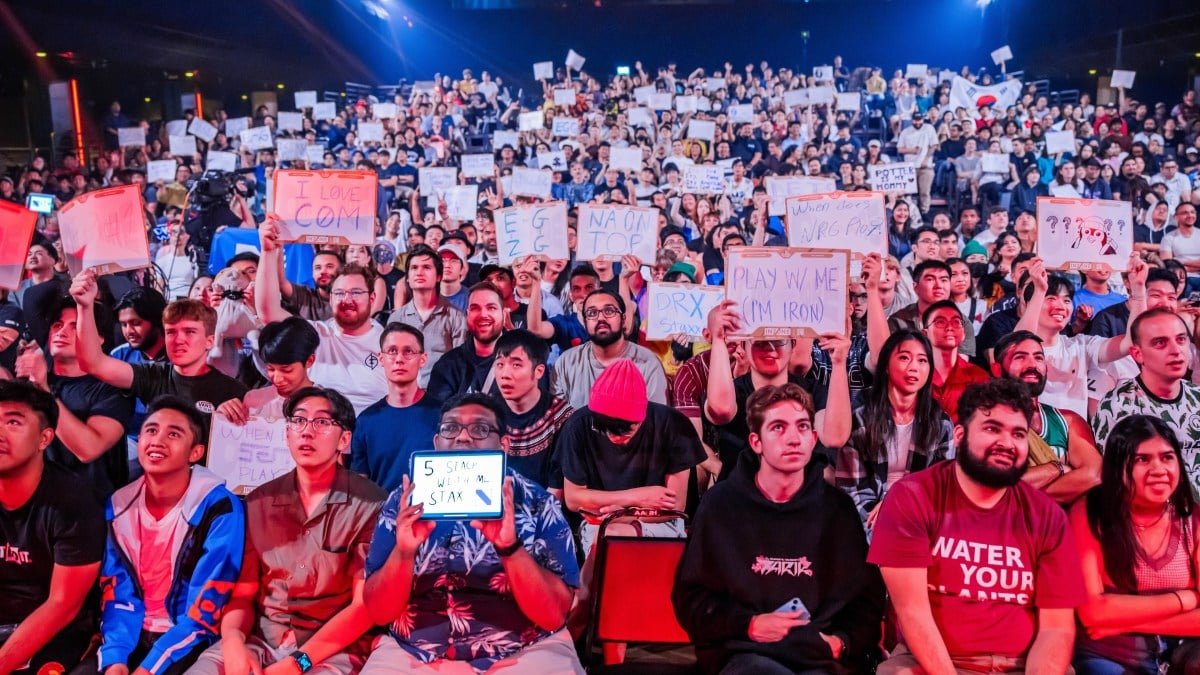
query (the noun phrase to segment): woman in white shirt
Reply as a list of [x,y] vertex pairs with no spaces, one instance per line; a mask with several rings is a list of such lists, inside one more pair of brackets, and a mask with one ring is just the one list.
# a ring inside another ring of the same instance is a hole
[[161,270],[166,283],[165,295],[168,301],[187,296],[196,275],[195,266],[187,252],[188,234],[184,231],[181,216],[173,216],[168,225],[169,240],[158,251],[155,257],[155,263]]
[[1077,176],[1077,167],[1073,161],[1066,161],[1057,167],[1054,178],[1048,188],[1051,196],[1063,198],[1079,198],[1080,194],[1078,190],[1079,184]]

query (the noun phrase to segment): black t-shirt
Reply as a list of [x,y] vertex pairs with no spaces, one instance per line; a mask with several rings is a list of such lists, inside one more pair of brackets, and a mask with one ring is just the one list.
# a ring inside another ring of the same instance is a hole
[[690,469],[705,460],[705,454],[694,428],[683,414],[672,408],[652,402],[648,404],[647,417],[628,444],[614,445],[608,437],[593,430],[593,413],[586,408],[575,412],[560,431],[555,446],[555,453],[560,462],[564,478],[577,485],[604,491],[615,491],[652,486],[663,486],[668,475]]
[[[90,375],[75,377],[54,377],[51,386],[52,391],[68,410],[85,423],[93,416],[106,417],[112,419],[124,427],[133,416],[133,400],[123,391],[105,383]],[[85,464],[67,449],[57,436],[46,451],[46,456],[59,464],[84,478],[105,500],[117,489],[128,483],[129,479],[126,438],[122,434],[114,446],[110,447],[95,461]]]
[[181,376],[170,363],[133,364],[133,381],[131,389],[134,396],[148,404],[159,396],[166,394],[177,396],[194,404],[199,412],[204,416],[206,431],[213,411],[222,403],[235,398],[242,399],[247,391],[245,385],[213,368],[199,376]]
[[22,309],[14,303],[3,301],[0,305],[0,328],[6,328],[16,331],[18,337],[5,349],[0,352],[0,364],[12,374],[15,369],[15,361],[20,341],[21,334],[25,329]]
[[[729,423],[722,425],[713,425],[704,414],[703,420],[705,436],[710,439],[722,462],[722,469],[718,480],[722,480],[731,474],[739,457],[749,446],[748,437],[750,432],[746,419],[746,403],[755,390],[751,374],[748,373],[734,379],[734,389],[737,406],[737,411],[734,417]],[[808,379],[789,375],[788,381],[800,386],[813,397],[814,410],[819,411],[827,407],[827,388]]]
[[[0,507],[0,624],[20,623],[48,599],[54,564],[73,567],[100,563],[104,553],[106,534],[102,505],[87,497],[90,490],[83,480],[53,462],[47,462],[38,486],[29,501],[12,512]],[[79,628],[89,613],[87,605],[71,623]]]

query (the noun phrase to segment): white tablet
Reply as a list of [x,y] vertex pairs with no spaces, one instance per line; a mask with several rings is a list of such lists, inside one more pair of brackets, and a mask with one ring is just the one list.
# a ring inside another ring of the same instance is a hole
[[496,519],[502,515],[503,489],[506,465],[506,454],[501,450],[448,451],[420,451],[413,453],[410,477],[413,483],[411,504],[424,504],[422,519],[466,520],[473,519]]

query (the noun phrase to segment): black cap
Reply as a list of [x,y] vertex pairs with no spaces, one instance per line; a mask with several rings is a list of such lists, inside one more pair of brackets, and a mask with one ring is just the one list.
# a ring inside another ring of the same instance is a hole
[[665,243],[667,238],[673,235],[678,235],[684,238],[685,242],[687,240],[687,236],[681,228],[673,225],[669,225],[661,229],[659,233],[660,244]]
[[478,278],[480,281],[485,280],[494,273],[499,272],[507,276],[511,283],[514,279],[514,275],[511,269],[507,267],[495,264],[486,264],[479,271]]
[[234,263],[247,261],[255,263],[257,265],[260,261],[260,257],[257,253],[250,251],[244,251],[237,254],[230,258],[226,261],[226,267]]

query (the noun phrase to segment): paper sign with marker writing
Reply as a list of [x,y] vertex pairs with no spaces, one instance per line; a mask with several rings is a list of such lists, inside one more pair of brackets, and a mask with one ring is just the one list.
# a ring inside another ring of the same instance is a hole
[[862,109],[861,100],[861,93],[837,93],[837,111],[857,112]]
[[294,100],[295,106],[298,110],[302,110],[306,108],[313,108],[317,103],[317,91],[298,91],[294,93]]
[[175,181],[178,164],[175,160],[155,160],[149,162],[147,166],[147,182],[154,183],[161,181],[165,184],[169,184]]
[[555,171],[565,171],[568,169],[565,151],[551,151],[538,154],[536,158],[538,169],[549,168]]
[[723,78],[708,78],[705,83],[705,89],[706,93],[711,93],[726,88],[726,80]]
[[1037,202],[1037,251],[1048,269],[1082,270],[1104,268],[1120,272],[1126,269],[1130,252],[1133,247],[1133,220],[1131,203],[1123,201],[1040,197]]
[[642,150],[637,147],[611,147],[610,152],[609,166],[614,169],[638,172],[642,167]]
[[243,117],[230,118],[225,121],[224,126],[225,132],[228,139],[232,140],[236,138],[240,138],[240,132],[251,127],[249,118]]
[[359,140],[365,143],[377,142],[382,144],[384,136],[384,128],[382,122],[360,122],[358,125],[358,136]]
[[373,117],[378,120],[393,119],[397,117],[399,110],[396,104],[388,102],[382,102],[371,105],[371,112]]
[[213,125],[202,118],[196,117],[192,121],[189,127],[189,133],[199,138],[207,143],[211,143],[214,139],[219,130]]
[[646,105],[652,96],[657,92],[657,88],[653,85],[646,85],[644,86],[636,87],[633,91],[635,102],[640,105]]
[[818,251],[773,247],[736,247],[728,253],[725,274],[726,299],[733,302],[742,319],[742,328],[735,337],[752,337],[763,339],[806,336],[815,337],[824,334],[848,335],[848,318],[847,314],[850,252],[845,250]]
[[634,255],[648,265],[654,260],[657,247],[657,232],[658,210],[629,206],[597,205],[585,203],[579,205],[577,223],[577,260],[609,259],[618,260],[625,255]]
[[166,129],[168,136],[181,136],[186,134],[188,124],[187,120],[173,120],[166,123]]
[[754,114],[753,106],[749,104],[739,104],[730,106],[728,113],[730,123],[749,123],[753,122]]
[[299,112],[287,111],[279,111],[277,118],[277,125],[280,130],[299,131],[303,129],[303,114]]
[[693,113],[697,111],[697,107],[698,97],[694,96],[679,96],[674,99],[675,110],[680,114]]
[[39,215],[19,205],[5,200],[0,200],[0,288],[15,290],[21,283],[29,248]]
[[917,189],[916,182],[916,172],[913,164],[905,162],[886,164],[870,165],[868,180],[874,190],[881,192],[892,192],[915,193]]
[[650,108],[657,111],[664,111],[672,109],[673,97],[671,93],[667,92],[657,93],[651,96],[648,103]]
[[576,101],[575,89],[563,88],[562,89],[553,89],[553,102],[555,106],[560,106],[569,107],[574,105]]
[[196,137],[187,135],[183,136],[169,136],[169,150],[172,155],[178,157],[189,157],[197,155]]
[[926,77],[928,70],[928,66],[925,64],[907,64],[905,75],[905,79],[917,79]]
[[375,217],[377,202],[377,175],[370,171],[349,171],[279,170],[274,173],[273,196],[273,209],[281,219],[280,241],[295,242],[373,245],[375,239]]
[[490,154],[485,153],[483,154],[474,154],[462,155],[461,160],[461,168],[463,176],[470,178],[485,178],[493,176],[495,171],[494,157]]
[[808,195],[834,192],[836,188],[836,180],[832,178],[801,176],[780,177],[768,176],[765,180],[765,185],[769,199],[769,209],[768,214],[774,216],[783,216],[786,212],[786,200],[793,196]]
[[630,124],[636,127],[641,127],[648,128],[653,127],[655,118],[654,114],[646,108],[642,107],[628,109],[628,119]]
[[833,66],[818,66],[813,68],[813,79],[820,81],[833,81]]
[[478,185],[462,185],[449,187],[441,190],[440,194],[447,204],[447,214],[449,218],[464,221],[473,221],[477,215],[478,203]]
[[278,160],[283,161],[298,161],[306,159],[306,155],[307,141],[303,139],[279,139],[277,143]]
[[687,130],[687,138],[703,140],[711,142],[714,138],[716,129],[715,122],[704,120],[692,119],[688,121]]
[[1046,143],[1046,150],[1048,154],[1069,153],[1074,153],[1076,149],[1074,132],[1068,131],[1046,131],[1044,135]]
[[527,196],[547,199],[551,196],[552,172],[526,167],[514,167],[511,177],[511,189],[505,191],[516,196]]
[[118,142],[120,147],[140,147],[146,145],[146,138],[145,133],[139,125],[138,127],[130,127],[117,129],[118,135]]
[[792,197],[786,200],[786,223],[789,247],[806,249],[848,249],[851,253],[851,273],[857,275],[861,268],[861,262],[870,253],[886,255],[888,250],[887,219],[883,193],[860,191],[856,192],[835,192]]
[[540,110],[520,114],[518,118],[519,131],[535,131],[545,127],[543,112]]
[[312,107],[313,111],[313,118],[316,120],[325,120],[334,118],[337,114],[336,103],[332,102],[318,102]]
[[414,81],[412,88],[412,92],[415,94],[433,94],[437,89],[438,84],[434,81]]
[[1133,88],[1136,71],[1113,69],[1109,85],[1113,88],[1123,88],[1128,89]]
[[558,116],[552,120],[552,135],[556,137],[572,137],[578,135],[580,127],[578,118]]
[[1006,45],[991,52],[991,57],[995,65],[999,65],[1002,63],[1013,59],[1013,55],[1010,46]]
[[150,260],[142,195],[138,185],[125,185],[84,194],[74,199],[60,210],[59,219],[63,248],[71,275],[74,276],[84,269],[94,269],[98,275],[150,266]]
[[988,173],[997,173],[1008,174],[1010,159],[1008,154],[987,152],[980,155],[980,166],[982,171]]
[[580,55],[572,49],[570,49],[566,57],[565,62],[566,66],[572,70],[579,71],[583,68],[586,58]]
[[418,185],[421,195],[432,196],[437,192],[456,185],[458,169],[454,167],[420,167],[418,171]]
[[817,86],[808,89],[809,104],[814,105],[831,105],[834,101],[834,90],[832,86]]
[[493,135],[493,149],[498,150],[504,146],[508,146],[514,149],[520,149],[520,144],[519,133],[515,131],[496,131]]
[[809,90],[805,89],[797,89],[784,92],[783,99],[786,107],[791,108],[806,106],[809,104]]
[[540,204],[516,206],[495,211],[499,255],[502,264],[508,265],[532,255],[543,259],[565,259],[569,257],[567,238],[567,207],[565,202],[552,202]]
[[243,148],[254,151],[269,149],[274,147],[274,140],[270,129],[264,126],[245,129],[241,131],[239,137]]
[[725,189],[725,180],[724,171],[720,166],[710,165],[695,165],[684,167],[682,172],[683,192],[698,194],[723,194]]
[[243,496],[263,484],[287,473],[296,467],[286,441],[286,423],[284,419],[269,419],[251,416],[244,425],[236,425],[219,413],[214,413],[212,418],[208,456],[208,468],[222,478],[231,492]]
[[211,170],[217,170],[231,173],[237,170],[237,155],[231,152],[213,151],[208,151],[206,161],[206,169]]
[[549,61],[539,62],[533,64],[534,77],[538,80],[549,79],[553,79],[554,75],[554,69],[553,62]]
[[305,147],[305,160],[309,166],[308,168],[318,168],[322,166],[324,161],[324,154],[326,149],[320,145],[310,145]]
[[646,339],[651,340],[667,340],[679,335],[700,339],[707,324],[708,313],[726,299],[724,286],[715,286],[681,283],[652,282],[648,283]]

